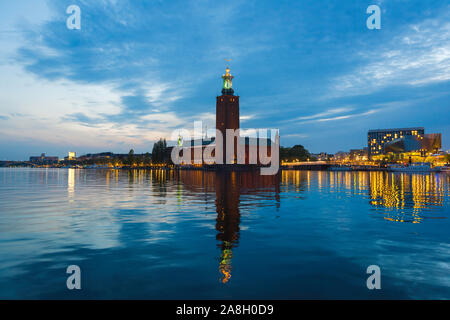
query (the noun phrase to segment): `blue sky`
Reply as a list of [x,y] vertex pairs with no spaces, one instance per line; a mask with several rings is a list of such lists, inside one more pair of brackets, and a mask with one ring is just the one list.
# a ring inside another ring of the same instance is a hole
[[[281,145],[302,144],[312,152],[333,152],[366,146],[367,130],[379,128],[423,126],[428,133],[439,132],[443,133],[443,150],[449,149],[450,65],[450,2],[385,0],[355,1],[307,0],[299,1],[139,1],[131,0],[61,1],[18,0],[0,2],[0,159],[21,160],[42,152],[63,157],[70,150],[79,154],[101,151],[126,152],[132,147],[137,152],[151,151],[153,142],[161,137],[169,138],[172,131],[181,128],[193,129],[193,121],[202,120],[209,129],[215,125],[215,96],[220,94],[221,76],[226,66],[225,58],[231,59],[231,71],[234,76],[233,86],[240,97],[241,128],[280,128]],[[66,29],[66,7],[76,3],[81,9],[81,30]],[[366,8],[373,3],[381,7],[381,30],[368,30]]]

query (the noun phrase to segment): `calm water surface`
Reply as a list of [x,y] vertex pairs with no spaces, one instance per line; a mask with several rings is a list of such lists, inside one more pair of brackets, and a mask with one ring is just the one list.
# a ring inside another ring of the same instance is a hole
[[[162,299],[231,298],[443,298],[450,299],[450,203],[449,196],[450,174],[397,174],[378,172],[331,172],[285,171],[277,176],[265,177],[250,173],[219,174],[214,172],[146,170],[137,171],[53,169],[0,169],[0,298],[158,298]],[[82,291],[66,289],[66,267],[72,264],[80,265],[82,275]],[[378,265],[381,269],[381,290],[368,290],[366,286],[368,265]]]

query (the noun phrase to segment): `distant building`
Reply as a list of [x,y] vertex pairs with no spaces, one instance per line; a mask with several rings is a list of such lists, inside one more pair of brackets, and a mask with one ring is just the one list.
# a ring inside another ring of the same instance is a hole
[[119,157],[123,157],[127,155],[125,154],[115,154],[111,152],[101,152],[103,153],[89,154],[83,155],[77,158],[77,160],[81,160],[82,161],[87,160],[106,159],[114,158]]
[[338,161],[344,160],[348,160],[349,156],[349,153],[347,152],[339,151],[335,153],[333,157],[333,160]]
[[385,150],[384,147],[386,143],[409,136],[416,136],[420,139],[424,134],[424,127],[415,127],[413,128],[403,128],[387,129],[383,129],[369,130],[368,135],[368,144],[369,156],[384,154]]
[[76,160],[76,153],[74,152],[69,152],[67,157],[66,157],[63,159],[67,161]]
[[333,157],[333,155],[331,154],[329,154],[325,152],[320,152],[322,153],[312,154],[310,155],[315,158],[319,161],[326,161]]
[[369,157],[385,154],[389,152],[407,152],[418,151],[435,152],[441,148],[441,134],[425,134],[425,131],[423,127],[414,127],[412,128],[378,129],[374,130],[369,130],[368,135],[368,153]]
[[50,164],[57,163],[59,160],[60,159],[56,156],[46,156],[45,153],[42,153],[41,156],[31,156],[29,159],[30,162],[40,164]]
[[363,161],[368,160],[368,147],[361,149],[350,149],[349,156],[350,160]]
[[430,153],[438,153],[441,147],[441,134],[426,134],[422,137],[410,136],[405,136],[402,138],[391,141],[385,144],[384,149],[386,153],[392,152],[393,153],[419,152],[423,156]]

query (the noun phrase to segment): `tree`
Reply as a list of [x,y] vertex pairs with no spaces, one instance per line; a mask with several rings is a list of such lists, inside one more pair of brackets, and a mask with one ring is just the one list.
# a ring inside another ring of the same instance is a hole
[[166,158],[166,151],[167,145],[166,140],[161,138],[160,140],[153,145],[152,156],[151,154],[152,163],[165,163],[167,159]]
[[280,159],[283,161],[307,161],[309,158],[311,161],[311,156],[309,152],[301,145],[296,145],[290,148],[288,147],[280,147]]
[[151,154],[150,156],[149,152],[146,152],[144,156],[144,157],[143,161],[145,165],[149,165],[151,162]]
[[134,155],[134,151],[135,150],[131,149],[128,154],[128,156],[126,162],[129,166],[132,166],[134,163],[135,159]]

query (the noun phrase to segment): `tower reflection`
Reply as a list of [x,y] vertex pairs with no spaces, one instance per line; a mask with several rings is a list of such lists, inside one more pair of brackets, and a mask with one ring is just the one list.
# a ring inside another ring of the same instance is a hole
[[258,198],[261,206],[273,205],[278,208],[280,205],[280,175],[266,176],[262,176],[258,173],[252,172],[216,172],[194,171],[179,171],[179,178],[186,188],[196,192],[199,196],[202,192],[205,196],[205,202],[208,198],[208,194],[215,193],[215,207],[217,215],[216,220],[216,235],[217,245],[220,250],[219,263],[218,267],[220,276],[221,283],[227,283],[230,279],[232,275],[232,267],[233,249],[237,247],[239,243],[240,234],[241,214],[242,203],[243,198],[249,196]]
[[228,282],[231,277],[231,273],[232,248],[238,244],[239,238],[240,211],[239,210],[240,192],[241,186],[236,180],[236,173],[217,172],[215,177],[216,179],[216,213],[217,211],[216,228],[217,232],[216,239],[220,242],[219,246],[221,251],[219,270],[221,274],[221,282],[224,283]]
[[216,211],[217,213],[216,225],[218,245],[221,251],[219,269],[222,283],[226,283],[231,279],[232,266],[233,248],[238,247],[240,232],[240,223],[241,219],[240,206],[241,196],[253,195],[257,195],[265,198],[268,197],[273,200],[276,207],[280,206],[280,192],[279,175],[269,176],[263,176],[250,172],[215,172]]

